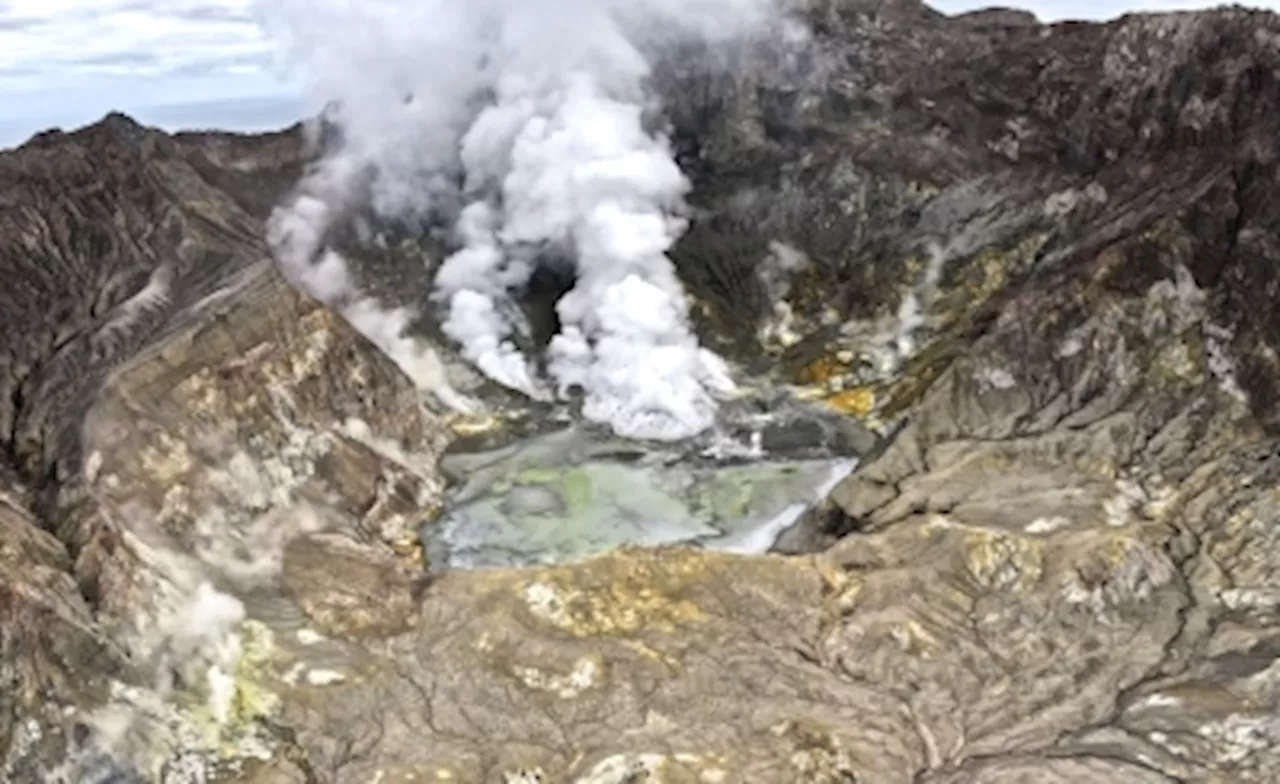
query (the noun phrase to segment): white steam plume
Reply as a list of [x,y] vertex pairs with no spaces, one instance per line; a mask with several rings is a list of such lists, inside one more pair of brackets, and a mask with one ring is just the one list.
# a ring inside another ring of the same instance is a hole
[[[331,102],[342,142],[303,183],[300,198],[279,212],[271,239],[283,266],[300,285],[328,302],[354,298],[344,262],[324,246],[331,225],[360,195],[380,216],[451,224],[459,248],[439,269],[433,299],[445,310],[443,328],[482,373],[537,398],[580,387],[585,395],[584,415],[629,436],[677,440],[713,424],[716,393],[732,386],[723,362],[699,346],[689,327],[686,300],[666,253],[685,228],[683,198],[689,186],[664,137],[650,128],[647,53],[657,42],[696,37],[712,42],[741,35],[770,18],[774,0],[368,0],[261,0],[266,27],[283,43],[287,62],[301,71],[317,99]],[[524,326],[513,299],[541,263],[565,263],[572,263],[577,284],[556,306],[562,329],[549,345],[545,380],[512,339]]]
[[418,388],[436,395],[443,404],[460,411],[472,411],[475,404],[451,388],[442,364],[433,350],[405,335],[412,314],[404,308],[384,309],[372,299],[361,295],[351,277],[346,260],[335,250],[326,246],[327,235],[348,209],[361,181],[359,163],[342,155],[323,160],[309,172],[289,202],[274,211],[268,223],[267,239],[282,273],[294,285],[337,310],[360,332],[400,367]]

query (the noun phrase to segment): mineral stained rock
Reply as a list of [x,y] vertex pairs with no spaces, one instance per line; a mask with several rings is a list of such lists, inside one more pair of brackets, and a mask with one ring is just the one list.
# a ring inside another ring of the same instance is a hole
[[[675,254],[706,340],[746,369],[798,384],[885,436],[841,485],[806,554],[743,556],[684,547],[628,548],[557,566],[423,573],[415,535],[441,498],[439,458],[459,427],[337,316],[291,291],[266,263],[262,223],[313,153],[301,128],[266,137],[160,134],[117,115],[75,134],[48,133],[0,157],[0,777],[3,781],[480,782],[1272,782],[1280,780],[1280,242],[1280,17],[1241,9],[1044,26],[1011,11],[947,18],[914,1],[810,0],[799,5],[814,35],[802,52],[745,45],[727,71],[683,51],[655,73],[694,192],[697,219]],[[370,262],[376,291],[409,295],[422,259],[394,249]]]

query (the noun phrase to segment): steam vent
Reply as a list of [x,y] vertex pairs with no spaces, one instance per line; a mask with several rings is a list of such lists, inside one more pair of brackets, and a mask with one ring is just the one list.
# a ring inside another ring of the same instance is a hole
[[1280,16],[1237,8],[1050,25],[1006,8],[948,17],[915,0],[545,0],[350,4],[280,0],[273,30],[326,113],[276,134],[162,133],[117,113],[77,132],[48,131],[0,155],[0,776],[3,784],[1276,784],[1280,763]]

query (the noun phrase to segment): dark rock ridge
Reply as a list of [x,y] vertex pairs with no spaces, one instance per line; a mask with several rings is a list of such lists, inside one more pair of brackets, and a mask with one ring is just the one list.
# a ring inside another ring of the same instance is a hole
[[[1280,314],[1280,17],[1239,8],[1047,26],[1007,10],[948,18],[912,1],[811,0],[798,4],[815,37],[797,52],[760,40],[713,70],[699,51],[674,53],[655,74],[694,193],[697,220],[675,253],[707,341],[743,366],[798,385],[889,438],[838,490],[805,555],[733,556],[688,549],[628,550],[561,567],[450,573],[425,581],[411,536],[439,499],[438,454],[458,435],[482,428],[430,409],[397,369],[332,313],[290,290],[266,263],[262,223],[313,154],[301,127],[270,136],[164,135],[117,115],[75,134],[48,133],[0,157],[0,669],[0,781],[91,781],[128,773],[143,779],[274,782],[543,781],[608,782],[1271,782],[1280,780]],[[362,274],[386,294],[423,272],[431,247],[408,241],[391,253],[364,252]],[[204,634],[221,615],[191,601],[203,582],[240,597],[248,614],[230,659]],[[800,253],[808,262],[779,284],[777,258]]]

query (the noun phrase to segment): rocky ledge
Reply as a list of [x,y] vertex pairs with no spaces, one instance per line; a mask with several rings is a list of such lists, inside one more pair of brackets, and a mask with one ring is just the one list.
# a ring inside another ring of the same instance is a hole
[[[744,369],[827,405],[882,438],[784,554],[737,555],[690,547],[626,548],[562,565],[443,572],[424,565],[417,530],[435,520],[445,483],[439,457],[482,424],[447,414],[342,319],[287,287],[266,259],[262,223],[314,153],[302,127],[271,136],[163,135],[117,115],[71,135],[51,131],[0,157],[0,776],[1,781],[479,782],[1274,782],[1280,777],[1280,309],[1280,17],[1239,9],[1046,26],[1011,11],[944,17],[913,1],[812,0],[803,6],[816,40],[801,58],[746,47],[730,72],[711,71],[691,52],[657,73],[695,191],[697,221],[676,252],[706,340]],[[363,263],[371,289],[410,296],[433,248],[410,240]],[[486,391],[437,345],[461,392]],[[805,259],[782,284],[772,272],[786,256]]]

